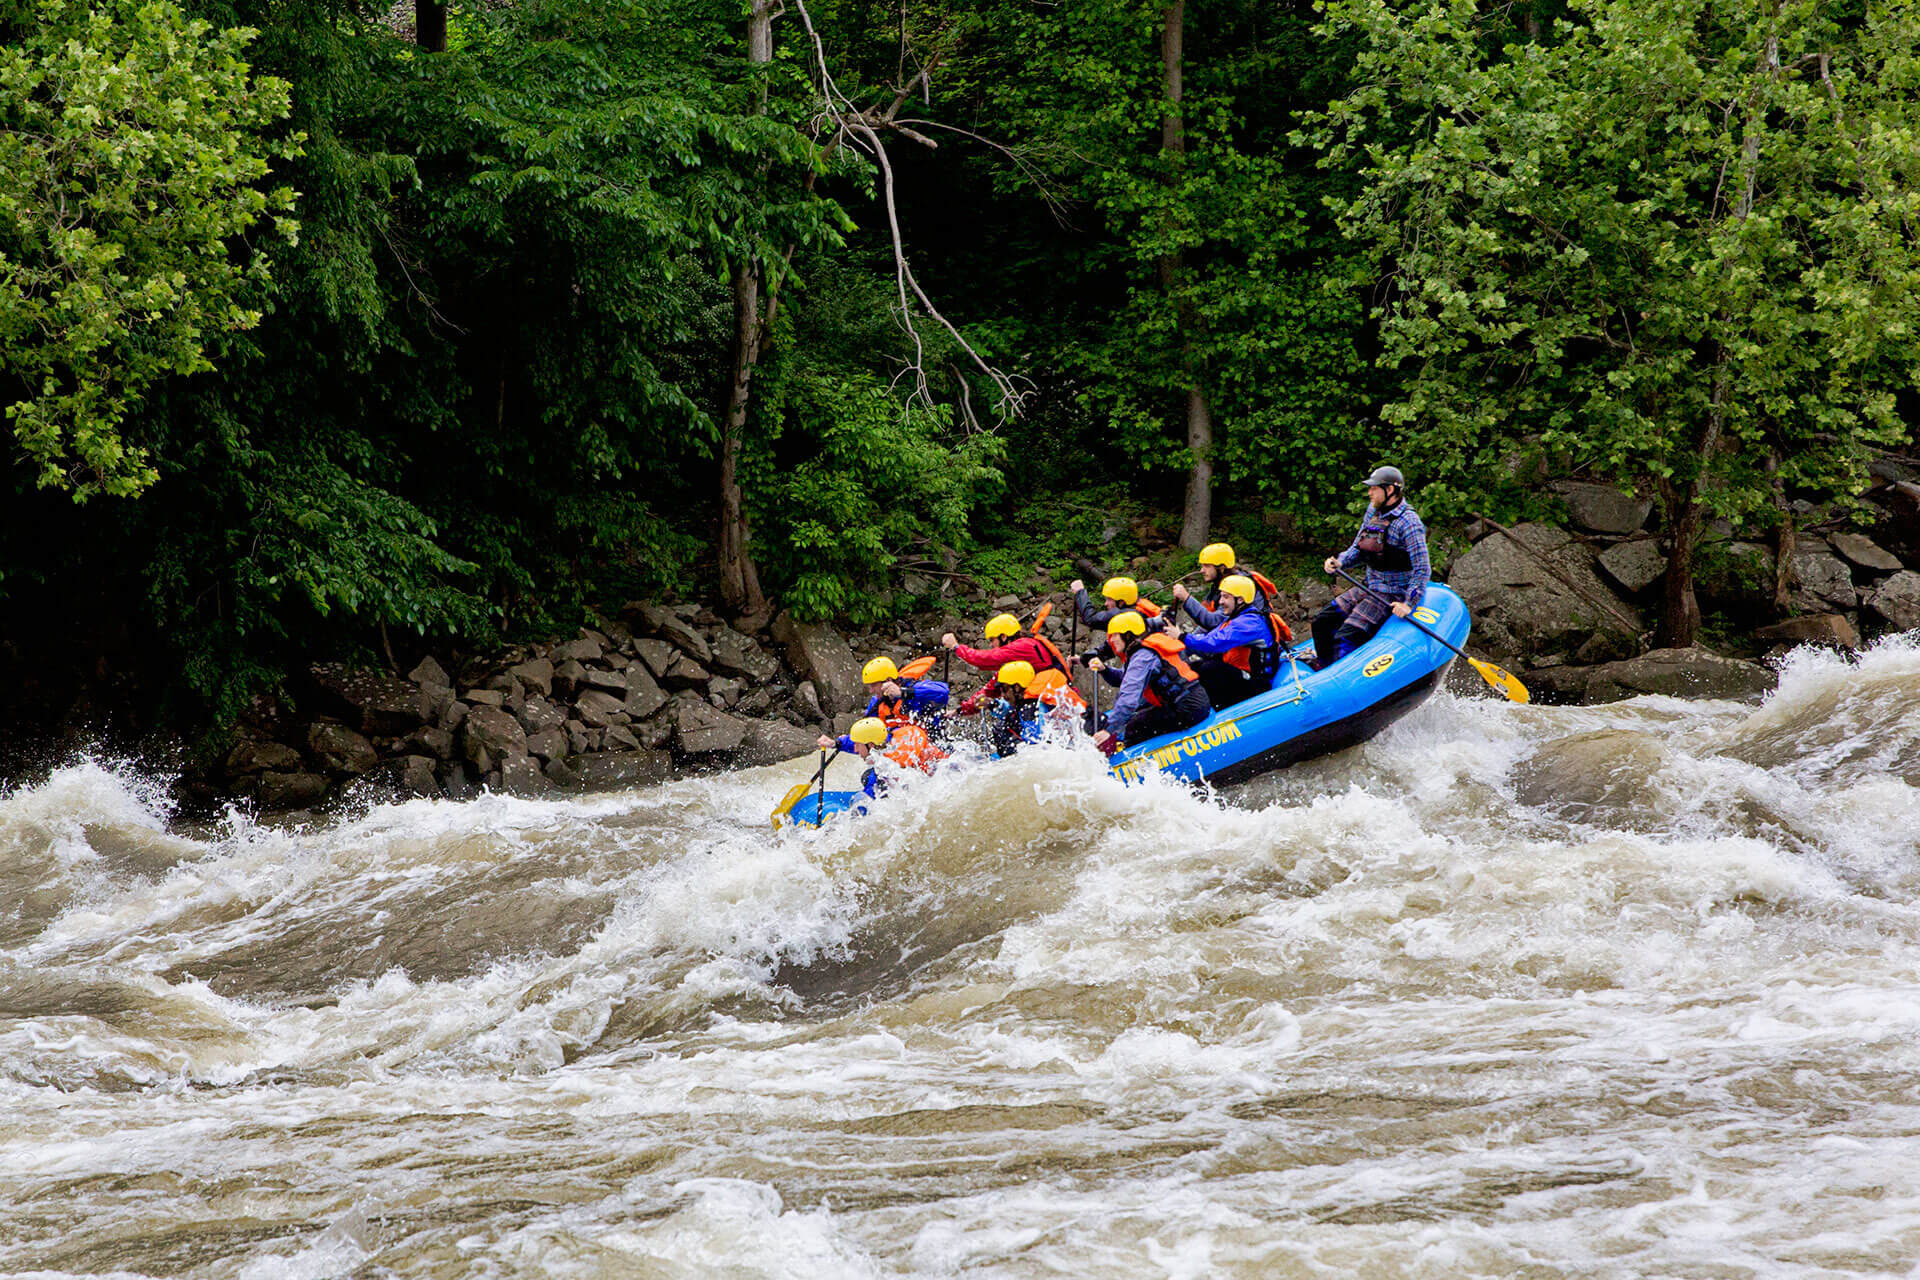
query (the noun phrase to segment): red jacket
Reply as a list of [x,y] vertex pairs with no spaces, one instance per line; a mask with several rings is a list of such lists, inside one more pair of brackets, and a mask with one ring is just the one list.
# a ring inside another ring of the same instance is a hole
[[1022,661],[1030,663],[1037,673],[1052,668],[1064,670],[1055,650],[1039,638],[1028,635],[1014,637],[1001,647],[983,650],[960,645],[953,651],[961,660],[978,669],[995,673],[1007,662]]

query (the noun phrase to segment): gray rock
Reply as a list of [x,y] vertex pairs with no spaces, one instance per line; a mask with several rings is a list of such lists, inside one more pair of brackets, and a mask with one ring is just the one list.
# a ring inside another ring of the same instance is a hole
[[470,709],[465,702],[455,700],[449,704],[435,723],[436,727],[450,734],[458,730],[463,723]]
[[691,620],[700,616],[703,611],[700,606],[683,606],[670,610],[644,604],[629,604],[623,612],[640,630],[670,643],[703,664],[711,662],[712,653],[707,641],[693,626]]
[[635,751],[641,749],[641,743],[637,736],[626,726],[613,725],[608,727],[603,737],[603,749],[609,751]]
[[1617,544],[1599,555],[1598,566],[1604,575],[1626,593],[1635,594],[1645,590],[1659,580],[1666,570],[1666,557],[1653,540],[1636,540]]
[[569,762],[575,772],[575,785],[589,791],[622,789],[659,783],[669,777],[672,771],[672,761],[668,752],[651,750],[598,753],[580,757]]
[[679,656],[679,651],[664,640],[652,639],[642,639],[634,641],[636,652],[654,677],[663,676]]
[[710,681],[708,692],[710,700],[717,699],[723,707],[732,708],[739,703],[744,687],[741,681],[725,677],[716,677]]
[[494,689],[469,689],[462,697],[465,702],[477,707],[483,706],[497,709],[503,706],[506,700],[504,693]]
[[309,726],[306,733],[307,745],[314,758],[331,772],[346,777],[357,777],[370,771],[379,763],[379,757],[372,743],[363,735],[345,725],[320,721]]
[[1848,565],[1818,542],[1795,551],[1792,563],[1794,582],[1789,605],[1797,613],[1821,613],[1850,610],[1858,606],[1859,601]]
[[795,698],[796,707],[814,724],[824,723],[828,718],[822,706],[813,681],[807,680],[800,683],[796,691]]
[[371,672],[350,670],[344,664],[318,664],[309,670],[313,678],[335,710],[342,712],[366,734],[402,735],[430,719],[431,707],[420,686],[412,682]]
[[624,701],[607,692],[599,690],[590,690],[578,696],[575,705],[578,718],[590,728],[604,728],[613,722],[616,715],[624,716]]
[[785,648],[790,666],[814,683],[821,707],[826,713],[839,714],[865,705],[868,696],[860,680],[861,668],[847,644],[832,628],[821,624],[796,622],[789,612],[783,611],[773,621],[772,634]]
[[300,771],[304,759],[297,750],[279,742],[243,740],[230,751],[225,762],[227,775],[235,777],[267,772],[289,772]]
[[993,608],[998,611],[1004,611],[1016,609],[1022,604],[1022,597],[1016,594],[1010,594],[997,597],[993,602]]
[[675,744],[682,753],[692,755],[735,750],[743,744],[746,731],[745,723],[715,708],[691,694],[682,694],[673,700],[672,714]]
[[1837,533],[1828,538],[1831,546],[1839,555],[1857,568],[1877,573],[1889,573],[1898,572],[1904,567],[1899,559],[1864,535],[1852,533]]
[[553,663],[545,658],[537,658],[509,668],[508,673],[516,679],[526,691],[546,697],[551,695],[555,668]]
[[591,749],[588,730],[584,723],[576,720],[568,720],[565,729],[568,739],[569,753],[576,755],[581,754]]
[[563,758],[569,754],[568,736],[563,728],[551,727],[528,735],[526,746],[529,754],[548,761]]
[[[1542,655],[1576,649],[1598,630],[1616,634],[1624,640],[1635,641],[1642,627],[1637,615],[1595,573],[1596,556],[1591,549],[1574,541],[1565,531],[1538,524],[1522,524],[1512,531],[1535,555],[1529,555],[1504,534],[1489,536],[1463,553],[1452,569],[1450,584],[1474,613],[1477,641],[1501,658],[1512,660],[1524,654]],[[1536,556],[1550,562],[1559,572],[1582,588],[1578,594],[1547,570]],[[1600,609],[1594,600],[1610,602],[1612,609]],[[1615,612],[1635,621],[1630,629]]]
[[815,752],[817,734],[780,720],[750,722],[741,747],[735,758],[738,763],[745,765],[771,765]]
[[1775,673],[1755,663],[1729,658],[1697,646],[1686,649],[1657,649],[1632,659],[1590,668],[1585,699],[1591,703],[1604,703],[1647,694],[1753,700],[1774,687]]
[[403,790],[416,796],[435,797],[443,794],[436,775],[437,762],[433,757],[413,754],[404,757],[400,775],[400,785]]
[[1318,581],[1302,581],[1299,586],[1297,596],[1302,614],[1309,617],[1330,603],[1335,594],[1330,584]]
[[552,655],[556,663],[571,661],[581,663],[597,662],[602,658],[604,650],[601,644],[595,640],[583,638],[556,645]]
[[587,672],[580,662],[568,658],[556,666],[552,682],[553,692],[564,697],[572,696],[585,681]]
[[650,750],[667,748],[671,743],[674,725],[672,717],[663,715],[628,726],[642,747]]
[[407,738],[406,744],[414,754],[424,754],[443,760],[453,756],[453,733],[435,726],[428,726],[416,731]]
[[518,720],[501,708],[476,706],[469,715],[462,729],[461,740],[463,757],[483,774],[499,762],[528,754],[526,735]]
[[662,677],[660,682],[669,689],[681,691],[691,690],[708,683],[711,679],[711,673],[688,654],[682,653]]
[[1754,634],[1756,639],[1766,642],[1793,645],[1809,644],[1835,648],[1858,649],[1862,640],[1853,623],[1843,615],[1835,614],[1801,615],[1757,629]]
[[628,689],[628,678],[625,672],[620,672],[589,669],[586,674],[584,683],[588,688],[604,690],[624,700]]
[[525,755],[504,761],[500,764],[498,787],[504,793],[521,796],[538,796],[548,794],[553,787],[544,774],[542,762]]
[[1566,502],[1572,521],[1581,528],[1598,533],[1624,535],[1638,531],[1645,523],[1652,510],[1653,500],[1625,494],[1611,485],[1575,482],[1565,482],[1556,487]]
[[568,758],[556,758],[549,761],[544,770],[548,780],[558,787],[570,789],[579,786],[579,776],[577,770]]
[[763,683],[774,679],[778,672],[778,663],[753,640],[730,627],[724,626],[717,629],[710,645],[711,655],[710,668],[719,673],[755,683]]
[[629,668],[626,674],[628,683],[624,704],[625,713],[634,720],[640,720],[650,716],[667,703],[667,695],[654,680],[643,665],[636,665]]
[[1920,627],[1920,573],[1908,570],[1901,570],[1881,582],[1868,596],[1865,602],[1866,609],[1893,629],[1903,631]]
[[543,698],[529,695],[517,713],[517,718],[529,735],[560,727],[566,720],[565,714],[557,707]]
[[327,778],[318,774],[302,771],[290,772],[271,772],[260,774],[254,794],[262,808],[270,810],[281,810],[304,807],[318,801],[326,795],[330,785]]
[[435,688],[450,688],[453,682],[446,671],[432,656],[424,657],[409,673],[407,678],[416,685]]

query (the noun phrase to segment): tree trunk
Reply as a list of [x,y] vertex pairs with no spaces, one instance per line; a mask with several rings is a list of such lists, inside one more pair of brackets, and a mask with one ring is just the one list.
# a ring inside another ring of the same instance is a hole
[[[739,464],[747,423],[753,377],[763,349],[767,319],[762,310],[762,266],[749,259],[734,267],[731,289],[735,313],[735,329],[726,409],[722,419],[719,451],[720,473],[719,586],[726,605],[745,615],[760,617],[766,613],[766,602],[751,555],[751,532],[739,479]],[[772,61],[772,19],[776,0],[754,0],[748,27],[748,63],[764,66]],[[765,111],[764,87],[758,109]]]
[[1696,498],[1694,482],[1690,481],[1683,486],[1665,482],[1661,484],[1663,503],[1667,509],[1670,546],[1667,568],[1664,577],[1664,600],[1658,640],[1660,647],[1685,648],[1695,643],[1701,620],[1693,576],[1694,552],[1702,525],[1702,510]]
[[1776,562],[1772,606],[1776,617],[1784,617],[1788,614],[1794,580],[1793,558],[1797,543],[1797,521],[1786,496],[1785,486],[1778,474],[1779,455],[1775,453],[1769,456],[1768,469],[1772,474],[1772,485],[1775,504],[1780,516],[1780,522],[1776,535]]
[[[1193,458],[1186,489],[1180,546],[1196,549],[1206,545],[1210,535],[1213,428],[1212,409],[1203,388],[1192,336],[1194,319],[1180,292],[1184,270],[1183,256],[1178,250],[1162,256],[1157,264],[1160,282],[1174,304],[1181,347],[1182,366],[1187,384],[1186,428],[1187,444]],[[1165,9],[1161,46],[1163,73],[1162,155],[1166,159],[1171,182],[1177,183],[1187,149],[1181,107],[1183,92],[1184,0],[1171,0]]]
[[445,52],[447,48],[447,11],[445,0],[415,0],[415,31],[417,47],[430,52]]

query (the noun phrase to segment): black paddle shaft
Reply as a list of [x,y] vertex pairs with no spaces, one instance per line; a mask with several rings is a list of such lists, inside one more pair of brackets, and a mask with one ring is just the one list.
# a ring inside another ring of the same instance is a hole
[[[1473,661],[1462,649],[1441,637],[1409,614],[1405,620],[1430,637],[1441,643],[1461,657]],[[1335,572],[1354,586],[1373,598],[1388,606],[1390,613],[1393,602],[1376,592],[1341,569],[1336,568]]]

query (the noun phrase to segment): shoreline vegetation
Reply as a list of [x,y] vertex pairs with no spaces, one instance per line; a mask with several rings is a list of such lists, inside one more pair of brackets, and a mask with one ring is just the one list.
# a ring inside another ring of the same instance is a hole
[[1604,700],[1637,692],[1752,695],[1783,647],[1859,645],[1920,624],[1920,185],[1908,139],[1920,135],[1920,2],[1545,0],[1484,8],[1438,0],[1332,0],[1326,5],[914,0],[885,12],[831,0],[541,0],[510,6],[322,0],[0,0],[0,398],[9,449],[0,524],[0,775],[16,779],[87,743],[167,762],[191,804],[298,809],[364,786],[427,794],[604,786],[793,754],[849,713],[851,657],[919,655],[1004,608],[1031,612],[1077,577],[1173,582],[1217,539],[1282,585],[1295,624],[1331,594],[1317,563],[1351,537],[1356,479],[1391,461],[1433,533],[1435,565],[1475,612],[1471,651],[1514,669],[1544,701]]

